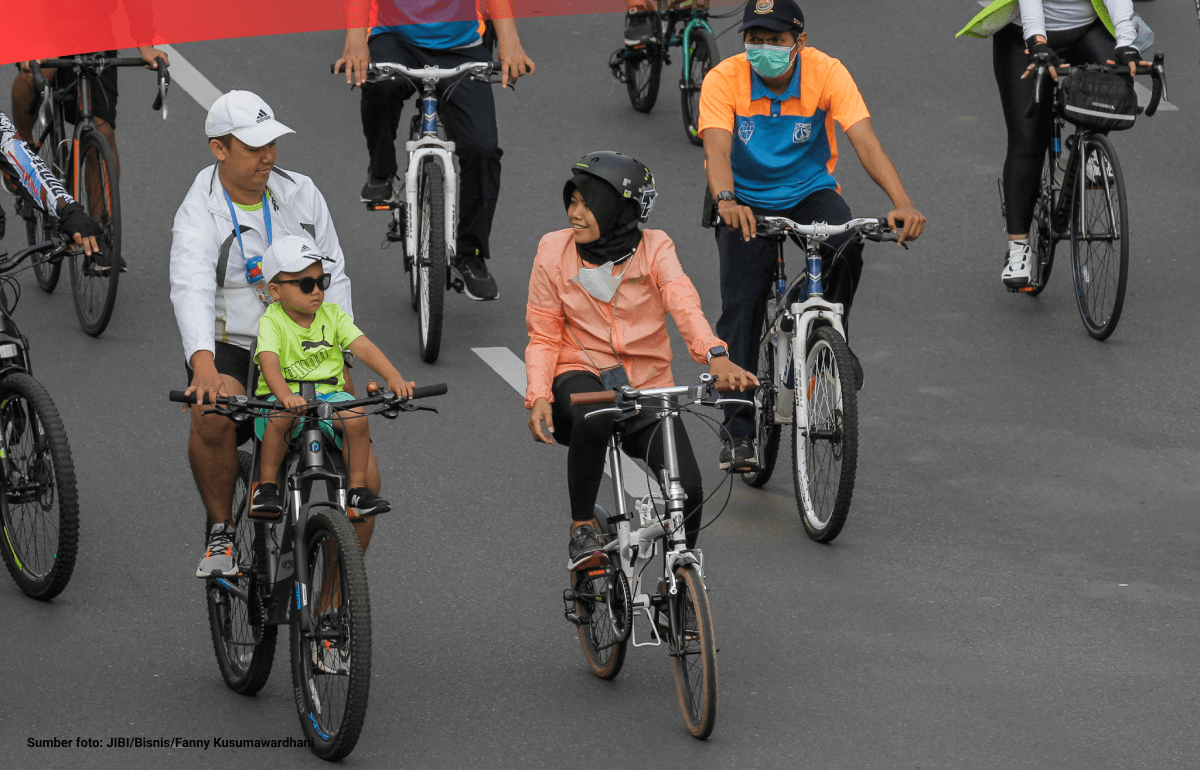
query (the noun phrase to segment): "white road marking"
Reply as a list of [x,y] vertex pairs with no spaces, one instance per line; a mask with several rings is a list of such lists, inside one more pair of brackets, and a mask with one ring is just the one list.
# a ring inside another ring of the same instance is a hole
[[173,84],[178,85],[187,93],[207,112],[211,106],[223,93],[210,81],[175,48],[170,45],[164,44],[157,47],[167,53],[170,61],[169,70]]
[[[1147,87],[1143,85],[1139,82],[1135,82],[1134,85],[1139,105],[1143,107],[1148,105],[1152,97],[1152,91]],[[1158,111],[1178,111],[1179,107],[1165,100],[1161,100]]]
[[[472,348],[473,352],[485,362],[524,399],[527,386],[527,380],[524,362],[506,347],[492,347],[490,348]],[[650,493],[645,471],[641,468],[629,457],[622,455],[622,468],[625,490],[632,498],[639,499]],[[612,476],[606,459],[605,473]]]

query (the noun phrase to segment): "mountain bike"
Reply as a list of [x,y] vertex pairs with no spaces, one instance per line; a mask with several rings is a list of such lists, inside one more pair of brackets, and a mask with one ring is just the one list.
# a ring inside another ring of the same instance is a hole
[[46,389],[32,376],[29,341],[19,330],[12,316],[20,295],[20,285],[11,275],[24,260],[34,257],[36,264],[56,263],[66,257],[71,245],[56,238],[30,246],[8,259],[0,252],[0,525],[3,531],[0,546],[7,569],[19,588],[29,596],[46,602],[63,592],[71,577],[77,556],[79,507],[74,468],[67,437],[59,413]]
[[658,2],[658,9],[649,11],[656,34],[649,44],[620,48],[610,56],[609,66],[615,78],[626,85],[631,104],[637,112],[648,113],[654,108],[659,92],[662,67],[671,62],[669,48],[680,47],[682,52],[682,71],[679,83],[684,128],[691,143],[700,147],[703,143],[698,131],[700,90],[705,74],[721,61],[715,36],[709,22],[709,9],[698,7],[688,0],[678,8],[669,8],[666,2]]
[[[761,488],[772,477],[783,427],[792,426],[792,476],[797,505],[806,534],[817,542],[828,543],[837,537],[847,520],[854,488],[858,453],[857,387],[853,356],[846,342],[842,305],[824,299],[822,253],[832,250],[824,242],[831,236],[854,231],[857,237],[878,242],[899,240],[888,228],[886,218],[857,218],[840,225],[817,223],[803,225],[782,217],[757,217],[757,235],[776,243],[776,274],[766,299],[756,374],[761,384],[755,394],[757,470],[742,475],[748,485]],[[787,283],[782,244],[789,238],[805,251],[807,271]],[[831,268],[839,261],[844,246],[833,253]]]
[[[92,336],[99,336],[108,325],[115,305],[120,273],[126,264],[121,256],[122,240],[121,213],[117,168],[109,142],[95,127],[91,106],[92,82],[107,67],[145,67],[141,58],[116,58],[97,53],[70,57],[46,59],[31,69],[35,96],[30,105],[30,116],[36,115],[31,146],[71,194],[102,227],[103,233],[98,239],[101,251],[90,256],[78,252],[71,256],[71,281],[77,317],[84,331]],[[48,239],[58,226],[54,218],[19,198],[18,213],[25,219],[28,240],[31,245]],[[56,91],[42,75],[41,67],[73,69],[77,75],[75,82],[64,91]],[[158,83],[157,94],[152,107],[167,119],[165,100],[170,78],[165,60],[158,57],[156,74]],[[40,289],[50,293],[57,287],[61,265],[41,263],[33,268]],[[71,100],[77,100],[78,115],[73,132],[68,132],[62,104]]]
[[[632,514],[626,504],[618,432],[609,441],[608,457],[617,509],[612,516],[596,505],[596,514],[610,562],[606,567],[571,572],[571,587],[563,591],[564,615],[576,628],[587,664],[597,677],[614,679],[622,668],[628,646],[661,646],[665,635],[668,653],[672,659],[679,700],[687,730],[701,740],[712,734],[717,714],[717,663],[712,621],[704,579],[703,551],[685,546],[684,503],[673,425],[683,412],[696,405],[719,407],[727,403],[752,403],[741,399],[714,398],[714,379],[703,373],[697,385],[637,390],[627,385],[611,391],[572,394],[571,404],[612,404],[587,414],[587,418],[612,413],[622,420],[647,410],[656,414],[663,441],[665,459],[660,494],[653,493],[636,502]],[[661,570],[657,573],[644,574],[654,557],[661,556]],[[648,625],[641,642],[637,639],[639,620]],[[634,513],[640,526],[635,530],[630,527]]]
[[[1063,111],[1062,89],[1072,72],[1082,69],[1129,75],[1127,67],[1103,65],[1062,66],[1054,96],[1053,136],[1044,164],[1031,232],[1034,260],[1029,286],[1008,289],[1037,297],[1045,287],[1052,270],[1056,243],[1070,240],[1072,273],[1077,305],[1087,333],[1097,340],[1106,340],[1114,331],[1121,316],[1126,289],[1129,257],[1129,226],[1127,202],[1122,170],[1107,131],[1095,131],[1079,124],[1066,140],[1064,161],[1062,134],[1071,117]],[[1138,74],[1149,74],[1153,81],[1151,100],[1143,112],[1152,117],[1166,93],[1163,53],[1157,53],[1150,67],[1138,67]],[[1031,117],[1040,104],[1045,81],[1049,76],[1047,54],[1035,56],[1034,97],[1025,113]],[[1004,213],[1003,190],[1001,186],[1001,206]]]
[[404,271],[408,277],[411,308],[418,313],[418,340],[421,359],[430,364],[439,357],[443,324],[445,290],[463,291],[463,280],[451,266],[457,245],[458,207],[458,173],[454,159],[455,143],[447,140],[438,116],[439,100],[437,85],[442,80],[459,78],[445,90],[447,97],[464,77],[493,84],[500,83],[492,62],[471,62],[447,69],[433,67],[411,68],[398,63],[375,62],[368,65],[368,80],[377,83],[403,76],[420,89],[421,112],[413,116],[406,149],[409,154],[404,178],[394,201],[366,203],[368,210],[392,212],[385,241],[404,244]]
[[[273,663],[278,626],[289,624],[294,699],[303,731],[316,755],[329,761],[344,758],[355,748],[365,716],[371,678],[371,632],[370,605],[362,550],[346,509],[348,476],[340,452],[330,443],[319,422],[334,419],[335,404],[316,401],[315,381],[301,381],[300,395],[308,401],[297,436],[292,439],[280,471],[285,511],[273,520],[249,516],[249,489],[258,475],[258,441],[253,452],[239,451],[239,471],[233,506],[234,542],[240,573],[206,579],[206,595],[214,650],[225,684],[239,694],[252,695],[266,684]],[[217,405],[207,411],[242,423],[262,414],[284,410],[278,402],[244,396],[217,399]],[[336,403],[336,410],[379,407],[370,413],[393,419],[403,412],[434,409],[416,406],[390,392],[376,392],[363,399]],[[444,384],[414,388],[413,399],[442,395],[448,389]],[[170,401],[195,404],[195,397],[171,390]],[[327,495],[316,496],[313,487],[322,481]]]

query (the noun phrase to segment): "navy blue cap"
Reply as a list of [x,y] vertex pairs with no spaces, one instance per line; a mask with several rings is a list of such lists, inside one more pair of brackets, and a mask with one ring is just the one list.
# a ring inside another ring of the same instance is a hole
[[738,28],[739,33],[751,28],[763,28],[774,31],[792,31],[798,34],[804,32],[804,17],[798,5],[792,0],[749,0],[745,7],[742,25]]

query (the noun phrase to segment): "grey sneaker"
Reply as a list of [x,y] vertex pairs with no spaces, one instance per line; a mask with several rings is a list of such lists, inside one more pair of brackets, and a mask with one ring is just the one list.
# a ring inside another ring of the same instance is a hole
[[598,532],[589,524],[583,524],[573,529],[570,536],[568,548],[569,552],[569,570],[580,570],[606,566],[609,562],[608,556],[603,550],[603,542]]
[[654,42],[655,36],[655,15],[647,12],[637,12],[629,11],[626,17],[623,43],[629,47],[643,46]]
[[197,568],[196,577],[203,578],[226,576],[237,576],[240,572],[234,552],[234,539],[235,529],[226,521],[220,524],[214,524],[210,531],[205,553]]
[[719,456],[719,469],[725,470],[733,466],[733,472],[743,472],[757,470],[758,464],[753,438],[749,437],[734,437],[732,442],[724,445]]

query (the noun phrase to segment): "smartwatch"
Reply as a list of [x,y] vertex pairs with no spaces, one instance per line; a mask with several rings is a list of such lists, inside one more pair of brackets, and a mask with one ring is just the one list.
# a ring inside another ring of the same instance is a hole
[[716,197],[717,202],[728,201],[736,201],[735,196],[733,192],[727,190],[725,191],[720,191]]
[[728,349],[724,346],[718,346],[710,349],[707,353],[706,362],[711,364],[711,360],[715,357],[728,357]]

